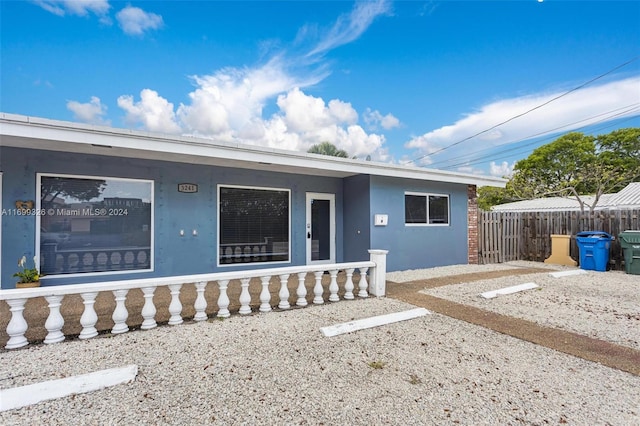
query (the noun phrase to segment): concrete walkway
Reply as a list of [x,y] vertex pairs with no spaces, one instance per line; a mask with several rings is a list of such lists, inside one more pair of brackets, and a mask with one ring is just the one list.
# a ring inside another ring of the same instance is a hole
[[544,272],[539,268],[522,268],[518,269],[459,275],[402,283],[387,282],[387,296],[461,320],[565,353],[640,376],[640,351],[631,348],[592,338],[575,333],[540,325],[530,321],[499,314],[420,293],[421,290],[442,286],[495,278],[512,275],[520,275]]

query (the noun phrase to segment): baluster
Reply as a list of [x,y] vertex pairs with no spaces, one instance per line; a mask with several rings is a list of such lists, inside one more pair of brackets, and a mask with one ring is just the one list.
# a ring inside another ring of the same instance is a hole
[[182,307],[179,297],[182,284],[172,284],[168,286],[170,290],[171,297],[171,301],[169,307],[170,318],[168,322],[169,325],[178,325],[183,323],[183,319],[181,315]]
[[128,289],[121,289],[117,290],[112,290],[116,304],[116,306],[113,312],[112,317],[114,325],[111,331],[112,334],[119,334],[124,333],[129,331],[129,327],[126,323],[128,316],[128,311],[125,304],[127,293],[128,295]]
[[18,299],[7,299],[6,302],[10,307],[11,319],[6,328],[7,333],[10,337],[5,347],[7,349],[13,349],[22,347],[27,345],[28,342],[24,335],[28,328],[28,325],[23,316],[24,306],[27,300],[26,298],[20,298]]
[[306,306],[307,302],[306,298],[307,292],[305,284],[305,280],[307,273],[305,272],[297,273],[298,279],[297,296],[298,298],[296,302],[296,306]]
[[260,276],[262,288],[260,295],[260,300],[261,304],[259,308],[260,312],[267,312],[271,311],[270,301],[271,299],[271,295],[269,290],[269,286],[270,276]]
[[281,284],[279,294],[280,301],[278,307],[281,309],[289,309],[290,305],[288,299],[290,294],[288,288],[288,282],[289,274],[283,274],[279,276]]
[[80,339],[88,339],[94,337],[98,334],[95,324],[97,323],[98,317],[94,309],[95,299],[97,296],[98,292],[90,292],[86,293],[80,293],[83,300],[84,310],[79,322],[83,327],[83,328],[79,336]]
[[141,289],[145,300],[141,313],[144,320],[141,325],[141,329],[145,330],[154,328],[158,325],[155,320],[156,308],[153,301],[153,297],[156,287],[145,287]]
[[239,299],[241,305],[239,313],[243,315],[250,314],[251,312],[250,301],[251,303],[251,296],[249,292],[249,286],[251,278],[243,278],[239,281],[241,281],[241,293]]
[[368,297],[367,288],[368,288],[367,275],[368,267],[367,267],[360,268],[360,270],[359,291],[358,296],[364,298]]
[[227,290],[229,282],[228,278],[227,280],[218,280],[219,292],[218,305],[219,311],[218,309],[217,317],[224,318],[231,316],[228,308],[230,302],[227,294]]
[[329,289],[330,292],[329,301],[335,302],[340,300],[338,294],[339,288],[337,282],[337,278],[338,270],[331,270],[330,273],[330,277],[331,277]]
[[314,296],[313,303],[316,304],[322,304],[324,303],[322,281],[323,271],[317,271],[313,273],[315,277]]
[[47,329],[48,333],[44,341],[45,344],[51,344],[63,341],[65,337],[61,330],[64,324],[64,319],[60,312],[61,302],[64,296],[62,295],[53,295],[49,296],[45,296],[45,299],[48,303],[49,311],[49,315],[45,323],[45,328]]
[[206,313],[207,302],[204,294],[207,283],[205,280],[201,282],[196,282],[195,285],[197,295],[196,299],[194,303],[194,308],[196,311],[194,318],[195,321],[201,321],[209,319]]
[[354,288],[354,284],[352,278],[354,271],[353,267],[345,270],[346,275],[345,290],[344,299],[350,300],[355,298],[354,297],[353,292]]

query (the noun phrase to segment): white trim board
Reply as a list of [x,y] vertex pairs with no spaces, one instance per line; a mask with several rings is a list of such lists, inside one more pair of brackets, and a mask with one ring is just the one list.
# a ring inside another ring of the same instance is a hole
[[138,371],[137,365],[129,365],[129,366],[98,371],[86,374],[65,378],[37,383],[14,388],[0,390],[0,412],[15,409],[45,401],[64,397],[73,394],[85,393],[124,383],[132,382],[137,375]]
[[587,274],[589,272],[583,269],[574,269],[576,270],[571,270],[555,272],[549,273],[550,276],[557,278],[568,276],[577,275]]
[[410,310],[362,319],[334,325],[320,328],[320,331],[327,337],[332,337],[337,335],[344,334],[364,329],[371,328],[396,322],[412,319],[430,314],[432,313],[423,307]]
[[500,295],[505,295],[536,288],[540,287],[536,284],[530,281],[530,283],[526,283],[486,292],[480,294],[480,296],[486,299],[494,298]]

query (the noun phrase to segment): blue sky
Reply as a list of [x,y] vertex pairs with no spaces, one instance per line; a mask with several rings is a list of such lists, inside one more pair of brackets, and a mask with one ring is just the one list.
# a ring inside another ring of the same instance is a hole
[[302,151],[322,141],[329,141],[356,157],[382,161],[501,176],[509,172],[514,162],[529,155],[532,149],[572,130],[601,135],[619,128],[640,126],[640,1],[632,1],[370,1],[282,1],[68,1],[0,1],[1,47],[0,112],[185,135]]

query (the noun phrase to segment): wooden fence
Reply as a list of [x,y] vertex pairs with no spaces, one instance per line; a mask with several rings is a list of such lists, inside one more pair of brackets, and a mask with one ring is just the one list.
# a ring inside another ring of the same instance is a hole
[[640,230],[640,209],[630,209],[626,210],[602,210],[594,212],[565,211],[543,212],[479,212],[479,258],[482,263],[499,263],[517,260],[544,261],[551,253],[551,234],[571,235],[570,255],[576,260],[580,259],[575,235],[584,231],[604,231],[615,237],[610,249],[610,269],[623,269],[623,255],[618,236],[622,232],[628,230]]

